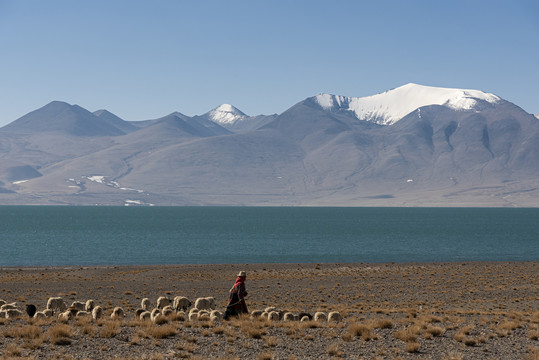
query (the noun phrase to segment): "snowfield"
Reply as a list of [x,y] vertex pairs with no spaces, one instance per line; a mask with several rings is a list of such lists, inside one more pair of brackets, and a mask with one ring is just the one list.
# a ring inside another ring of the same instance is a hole
[[317,95],[314,100],[324,109],[332,111],[341,110],[346,110],[354,112],[357,118],[361,120],[371,121],[383,125],[391,125],[398,121],[411,112],[421,107],[431,105],[443,105],[455,110],[472,110],[479,99],[493,104],[501,100],[496,95],[476,90],[470,90],[443,88],[424,86],[410,83],[403,86],[372,96],[358,98],[324,94]]

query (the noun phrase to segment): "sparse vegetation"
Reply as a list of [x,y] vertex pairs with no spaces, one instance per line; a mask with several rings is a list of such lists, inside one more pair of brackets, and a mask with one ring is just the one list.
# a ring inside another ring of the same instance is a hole
[[[310,357],[301,351],[330,358],[361,356],[367,359],[426,357],[441,360],[461,360],[467,358],[484,358],[486,348],[500,359],[533,359],[539,333],[539,312],[535,310],[530,278],[505,275],[516,269],[498,264],[484,264],[489,276],[480,277],[477,268],[464,271],[458,266],[445,266],[437,273],[438,265],[377,265],[376,272],[359,266],[350,271],[344,266],[334,267],[324,264],[317,269],[291,266],[287,273],[259,269],[253,277],[257,284],[248,305],[252,309],[263,309],[269,305],[283,310],[282,297],[287,297],[294,308],[286,310],[296,314],[302,311],[338,311],[345,316],[341,323],[318,321],[272,321],[244,316],[226,321],[189,321],[183,312],[166,316],[167,321],[136,320],[133,315],[142,298],[166,292],[149,288],[151,281],[146,281],[142,292],[135,287],[125,288],[120,280],[94,289],[109,294],[109,298],[90,294],[105,310],[105,316],[97,322],[90,317],[76,317],[62,324],[55,317],[39,319],[0,319],[0,358],[32,358],[34,352],[47,354],[47,358],[78,359],[94,358],[75,353],[87,349],[106,359],[116,349],[123,349],[116,359],[162,358],[225,359],[237,358],[238,351],[250,358],[294,358],[290,354],[291,349],[299,349],[296,358]],[[217,283],[226,280],[220,273],[206,273],[198,279],[200,266],[195,273],[181,273],[161,287],[168,289],[181,278],[189,278],[188,286],[206,286],[210,277]],[[0,292],[0,298],[35,299],[34,291],[46,297],[45,293],[33,288],[20,295],[16,290]],[[61,290],[71,301],[87,297],[85,287]],[[125,320],[112,321],[109,314],[119,303],[127,312]],[[4,273],[4,286],[20,281],[25,272],[10,281]],[[278,279],[282,286],[275,290],[274,279]],[[337,298],[327,296],[328,291],[337,294]],[[521,291],[529,282],[528,293]],[[183,292],[166,290],[173,295]],[[344,275],[350,280],[336,280]],[[328,282],[333,286],[325,287],[320,285]],[[514,285],[517,280],[525,285]],[[168,276],[159,279],[168,282]],[[40,280],[47,277],[39,273]],[[123,279],[125,274],[115,277]],[[467,287],[460,286],[465,281]]]

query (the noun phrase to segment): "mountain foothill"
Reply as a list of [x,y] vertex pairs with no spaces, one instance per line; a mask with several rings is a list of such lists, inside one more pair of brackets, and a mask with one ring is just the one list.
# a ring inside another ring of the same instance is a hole
[[249,116],[231,105],[224,104],[202,115],[190,116],[175,112],[157,119],[142,121],[126,121],[106,110],[89,111],[80,106],[54,101],[0,128],[0,204],[85,205],[342,206],[537,206],[539,198],[539,119],[516,105],[495,95],[476,90],[449,89],[408,84],[373,96],[355,98],[322,93],[301,101],[280,114]]

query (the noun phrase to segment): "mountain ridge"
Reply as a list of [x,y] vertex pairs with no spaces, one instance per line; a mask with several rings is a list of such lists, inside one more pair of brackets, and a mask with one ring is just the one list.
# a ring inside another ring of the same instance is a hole
[[[189,116],[176,112],[137,124],[124,120],[103,109],[91,113],[75,105],[55,103],[44,110],[41,119],[35,111],[19,119],[9,129],[0,128],[0,203],[7,204],[131,205],[136,204],[176,205],[343,206],[539,206],[539,120],[516,105],[494,95],[474,90],[444,89],[418,100],[417,95],[431,88],[413,84],[380,93],[387,99],[398,98],[399,104],[382,106],[376,115],[406,113],[402,104],[422,104],[394,122],[372,121],[377,117],[359,117],[350,105],[351,101],[335,97],[323,107],[316,96],[304,99],[280,114],[250,117],[231,105],[219,105],[227,121],[215,122],[209,116],[212,110],[202,115]],[[92,130],[85,134],[58,128],[58,124],[82,123]],[[93,121],[116,130],[105,135],[96,132]],[[368,99],[366,109],[371,109],[381,98]],[[246,117],[235,122],[227,113]],[[29,124],[39,126],[34,132]],[[52,129],[44,125],[57,124]]]

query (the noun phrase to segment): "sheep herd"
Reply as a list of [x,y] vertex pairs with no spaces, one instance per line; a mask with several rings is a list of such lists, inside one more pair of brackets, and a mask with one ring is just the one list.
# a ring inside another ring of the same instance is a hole
[[[189,309],[193,303],[187,297],[177,296],[172,299],[162,296],[157,299],[154,308],[149,298],[142,299],[140,308],[135,311],[135,319],[148,320],[158,324],[166,322],[168,317],[174,314],[182,314],[184,318],[190,321],[199,320],[215,321],[223,318],[223,313],[216,309],[215,297],[207,297],[197,298],[193,308]],[[26,305],[26,314],[32,318],[48,318],[55,317],[62,321],[66,322],[76,317],[91,317],[94,321],[105,317],[105,310],[100,306],[95,304],[95,300],[89,300],[85,302],[75,301],[68,307],[63,298],[59,297],[50,297],[47,302],[46,309],[38,312],[35,305]],[[319,312],[312,314],[305,312],[295,313],[276,309],[275,307],[268,307],[263,310],[255,310],[250,312],[250,318],[265,318],[271,321],[319,321],[339,322],[344,319],[339,312],[335,311],[327,313]],[[0,318],[12,319],[22,317],[25,313],[17,308],[16,303],[9,303],[0,299]],[[122,307],[115,307],[110,314],[111,319],[124,319],[127,315]]]

